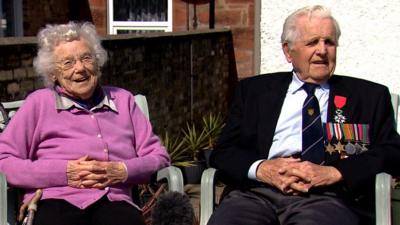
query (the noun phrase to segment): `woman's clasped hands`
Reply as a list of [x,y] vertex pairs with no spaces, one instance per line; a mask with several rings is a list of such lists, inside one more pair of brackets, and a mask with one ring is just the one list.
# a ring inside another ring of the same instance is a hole
[[127,172],[126,167],[123,162],[111,161],[99,161],[90,159],[88,156],[84,156],[76,160],[72,160],[68,162],[67,167],[67,175],[68,185],[72,187],[79,188],[92,188],[103,189],[112,185],[123,182],[127,179]]

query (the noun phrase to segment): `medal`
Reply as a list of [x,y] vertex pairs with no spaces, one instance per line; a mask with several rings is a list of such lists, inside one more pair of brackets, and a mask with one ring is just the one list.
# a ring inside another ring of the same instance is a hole
[[362,147],[359,143],[357,143],[354,145],[356,150],[356,154],[358,154],[362,152],[363,152]]
[[335,146],[335,150],[338,151],[339,155],[340,154],[345,151],[344,149],[344,145],[339,141]]
[[335,152],[335,148],[334,147],[331,143],[332,140],[334,136],[333,124],[331,123],[328,123],[324,124],[325,129],[324,131],[325,139],[328,144],[325,147],[325,151],[329,153],[331,155]]
[[346,118],[343,114],[343,110],[341,109],[345,106],[347,99],[348,98],[341,96],[334,96],[334,103],[336,108],[335,113],[334,119],[336,123],[344,123],[346,122]]
[[335,151],[335,149],[333,145],[330,144],[332,143],[328,143],[328,145],[326,147],[325,151],[329,153],[331,156]]
[[355,145],[354,145],[350,142],[348,142],[345,146],[345,152],[349,155],[357,154],[356,153],[356,149]]
[[363,144],[361,148],[361,152],[360,153],[367,151],[368,151],[368,147],[367,149],[366,144]]

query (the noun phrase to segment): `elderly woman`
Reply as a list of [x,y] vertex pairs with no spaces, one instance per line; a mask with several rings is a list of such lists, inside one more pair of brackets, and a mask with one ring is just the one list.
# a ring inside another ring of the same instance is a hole
[[135,97],[129,92],[119,88],[99,85],[100,71],[106,60],[106,52],[102,47],[93,25],[89,23],[80,24],[71,22],[63,25],[49,25],[38,33],[39,50],[33,64],[36,70],[42,76],[48,88],[35,91],[29,95],[0,137],[0,171],[5,173],[10,185],[26,189],[25,201],[31,198],[36,189],[43,189],[43,195],[39,204],[34,224],[47,225],[103,225],[115,225],[144,224],[140,210],[131,199],[131,190],[133,186],[148,181],[151,175],[161,168],[169,166],[169,158],[158,137],[153,134],[151,124],[135,103]]

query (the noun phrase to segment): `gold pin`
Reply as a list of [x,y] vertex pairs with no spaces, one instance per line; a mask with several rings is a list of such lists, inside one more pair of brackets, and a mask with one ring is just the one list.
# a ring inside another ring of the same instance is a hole
[[308,110],[307,108],[308,115],[311,116],[313,115],[315,111],[314,110],[313,108],[309,108]]

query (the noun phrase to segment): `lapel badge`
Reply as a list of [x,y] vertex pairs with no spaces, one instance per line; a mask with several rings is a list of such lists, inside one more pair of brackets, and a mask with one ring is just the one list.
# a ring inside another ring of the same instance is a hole
[[314,108],[308,108],[307,111],[309,116],[313,116],[315,111]]

